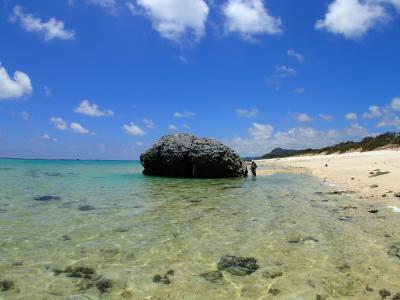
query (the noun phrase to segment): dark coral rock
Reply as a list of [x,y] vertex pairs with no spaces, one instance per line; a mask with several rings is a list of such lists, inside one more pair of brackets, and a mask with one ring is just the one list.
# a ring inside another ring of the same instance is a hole
[[4,292],[14,288],[14,282],[7,280],[3,280],[1,281],[0,282],[0,291]]
[[108,292],[112,288],[113,284],[111,280],[103,278],[95,282],[95,285],[97,289],[98,289],[101,294]]
[[35,197],[34,200],[36,201],[43,202],[58,201],[62,199],[62,198],[57,196],[46,195],[44,196]]
[[157,274],[153,277],[152,281],[153,279],[153,282],[157,283],[161,282],[162,278],[162,276],[158,274]]
[[204,273],[203,273],[199,275],[204,278],[204,279],[213,283],[215,283],[222,279],[223,277],[223,273],[222,275],[221,271],[217,270],[218,271],[211,271]]
[[243,276],[248,275],[256,271],[259,267],[255,258],[248,258],[233,256],[224,256],[220,258],[220,260],[217,265],[218,270],[224,270],[228,272],[233,275],[239,276]]
[[167,135],[158,140],[153,147],[145,153],[141,155],[140,159],[144,169],[143,173],[146,175],[174,177],[205,178],[218,178],[241,177],[245,175],[246,167],[238,155],[232,150],[216,140],[207,138],[200,138],[187,134],[176,134],[172,135]]

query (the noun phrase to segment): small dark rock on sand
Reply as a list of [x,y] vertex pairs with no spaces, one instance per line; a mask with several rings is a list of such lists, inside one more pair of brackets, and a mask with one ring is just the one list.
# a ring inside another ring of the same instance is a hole
[[380,176],[385,175],[391,173],[388,171],[383,171],[383,172],[379,170],[377,171],[374,173],[375,172],[370,172],[371,175],[369,177],[371,178]]
[[275,288],[270,288],[272,289],[269,289],[268,293],[274,296],[275,296],[281,293],[281,292],[280,290]]
[[226,255],[226,256],[221,257],[217,265],[218,270],[222,271],[223,270],[227,271],[228,272],[233,275],[239,276],[243,276],[248,275],[256,271],[259,267],[259,266],[256,259],[251,257],[249,258],[240,257],[234,256],[230,256]]
[[35,197],[34,199],[35,201],[46,202],[55,201],[59,201],[63,198],[57,196],[45,195],[46,196]]
[[389,290],[385,289],[381,289],[380,291],[379,289],[379,294],[381,297],[381,299],[385,299],[390,296],[391,296],[391,292]]
[[215,283],[222,279],[223,277],[223,275],[221,271],[217,270],[218,271],[211,271],[200,274],[200,276],[204,278],[204,279],[213,283]]
[[379,210],[375,208],[371,208],[367,211],[370,213],[374,213],[374,214],[379,212]]
[[400,191],[399,193],[395,193],[394,196],[398,198],[400,198]]
[[280,277],[284,274],[280,271],[264,271],[262,274],[262,275],[264,278],[268,278],[269,280],[269,278],[273,279],[275,278]]
[[393,256],[399,257],[400,259],[400,243],[396,243],[392,245],[389,250],[388,255]]
[[7,291],[14,288],[14,282],[7,280],[4,280],[0,281],[0,291],[3,292]]

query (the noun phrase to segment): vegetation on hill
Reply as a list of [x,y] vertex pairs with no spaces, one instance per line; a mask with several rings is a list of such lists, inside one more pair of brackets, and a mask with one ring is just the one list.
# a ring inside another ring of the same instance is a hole
[[319,154],[324,153],[328,154],[337,153],[343,153],[356,150],[359,150],[363,152],[375,150],[383,147],[390,146],[400,146],[400,133],[389,132],[382,134],[375,137],[367,137],[359,142],[348,141],[331,146],[318,149],[292,150],[277,148],[262,157],[263,159],[276,158],[288,157],[297,155],[314,154]]

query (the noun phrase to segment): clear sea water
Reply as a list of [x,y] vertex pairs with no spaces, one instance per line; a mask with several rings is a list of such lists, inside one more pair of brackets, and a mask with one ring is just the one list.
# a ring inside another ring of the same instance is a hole
[[[392,245],[400,242],[400,214],[386,208],[383,202],[360,199],[355,195],[326,195],[331,189],[317,178],[298,174],[283,174],[243,179],[199,180],[144,177],[139,162],[117,161],[10,160],[2,159],[0,165],[0,299],[380,299],[379,290],[386,289],[394,296],[400,289],[400,258],[389,254]],[[249,276],[235,276],[223,271],[223,278],[216,282],[208,282],[199,274],[215,270],[218,261],[224,254],[256,258],[260,268]],[[96,271],[96,279],[108,279],[113,285],[103,293],[87,279],[71,277],[66,273],[57,274],[56,269],[64,270],[68,268],[87,267]],[[151,279],[157,274],[163,275],[169,270],[174,270],[170,284],[156,283]],[[41,202],[33,199],[45,195],[62,197],[60,200]],[[13,288],[1,290],[1,284],[3,280],[13,281]],[[378,208],[378,214],[367,213],[371,205]],[[282,275],[269,279],[267,272]],[[342,208],[349,205],[358,208],[349,210]]]

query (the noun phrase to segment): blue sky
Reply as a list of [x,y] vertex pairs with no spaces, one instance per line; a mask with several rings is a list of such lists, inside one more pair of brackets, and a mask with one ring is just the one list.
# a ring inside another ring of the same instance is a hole
[[135,159],[159,137],[167,133],[186,132],[220,139],[243,155],[263,154],[276,147],[295,148],[318,147],[371,134],[400,129],[400,0],[336,0],[316,1],[272,0],[66,0],[53,1],[1,0],[0,8],[0,157],[50,158]]

